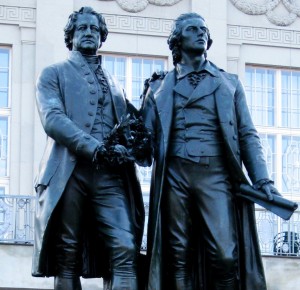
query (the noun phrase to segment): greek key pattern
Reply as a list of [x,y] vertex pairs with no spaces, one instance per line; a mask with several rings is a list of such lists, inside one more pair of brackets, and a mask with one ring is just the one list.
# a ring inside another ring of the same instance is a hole
[[16,23],[23,22],[36,22],[36,12],[34,8],[25,7],[21,7],[5,6],[0,5],[0,22],[12,22]]
[[262,43],[266,43],[270,45],[287,46],[291,47],[291,46],[295,47],[300,48],[300,31],[297,31],[278,29],[261,28],[253,27],[240,26],[228,25],[228,40],[236,40],[239,42]]
[[167,36],[170,32],[173,20],[165,19],[151,18],[131,16],[104,14],[105,20],[108,27],[109,31],[122,32],[133,34],[140,33],[148,35],[158,35]]

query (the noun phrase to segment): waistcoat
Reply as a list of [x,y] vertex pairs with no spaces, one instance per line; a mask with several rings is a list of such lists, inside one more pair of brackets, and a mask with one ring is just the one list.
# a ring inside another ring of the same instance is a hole
[[[180,80],[181,84],[177,84],[186,86],[186,94],[184,95],[174,92],[174,97],[173,120],[169,155],[176,156],[198,162],[201,156],[220,156],[223,152],[222,140],[219,122],[216,109],[215,99],[214,95],[210,95],[194,98],[192,101],[189,96],[191,95],[194,89],[188,80],[187,76]],[[201,80],[198,85],[201,86]]]

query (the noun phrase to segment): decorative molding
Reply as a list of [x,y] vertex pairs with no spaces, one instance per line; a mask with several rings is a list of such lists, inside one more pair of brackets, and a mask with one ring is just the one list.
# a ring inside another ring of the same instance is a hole
[[172,24],[173,24],[173,20],[157,18],[150,18],[144,17],[130,16],[111,14],[103,14],[104,17],[109,30],[113,32],[119,32],[133,34],[157,35],[162,36],[168,36],[171,30]]
[[25,22],[31,22],[35,23],[36,21],[36,9],[27,7],[23,7],[7,6],[0,5],[0,23],[7,22],[12,22],[16,23]]
[[263,28],[242,26],[228,25],[227,32],[228,40],[234,40],[240,43],[263,43],[269,46],[284,46],[300,48],[300,31],[294,31],[290,30],[278,29]]
[[280,26],[288,26],[292,24],[292,23],[296,21],[297,17],[300,17],[300,0],[230,0],[233,5],[239,10],[246,14],[253,15],[266,15],[267,19],[275,25]]
[[125,11],[135,13],[145,10],[149,3],[150,4],[158,6],[171,6],[183,0],[99,0],[102,1],[116,1],[119,6]]

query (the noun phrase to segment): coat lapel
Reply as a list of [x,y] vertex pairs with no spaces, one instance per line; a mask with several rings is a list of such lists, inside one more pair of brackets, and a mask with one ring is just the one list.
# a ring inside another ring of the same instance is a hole
[[218,75],[214,76],[211,76],[211,75],[207,73],[207,75],[200,81],[198,85],[194,90],[188,100],[187,105],[194,102],[199,99],[205,96],[213,94],[216,89],[220,86],[221,82],[220,78]]
[[194,89],[189,83],[188,78],[185,77],[179,81],[178,82],[175,86],[174,88],[174,92],[179,94],[187,99],[191,96],[194,90]]
[[169,138],[172,120],[173,112],[173,91],[175,84],[175,71],[173,70],[167,74],[158,90],[154,93],[154,98],[156,99],[156,103],[161,124],[163,133],[164,145],[165,150],[167,150],[168,146],[168,142]]
[[104,74],[108,82],[113,104],[118,122],[120,122],[121,118],[126,112],[126,103],[124,94],[122,90],[115,79],[104,69],[103,70]]

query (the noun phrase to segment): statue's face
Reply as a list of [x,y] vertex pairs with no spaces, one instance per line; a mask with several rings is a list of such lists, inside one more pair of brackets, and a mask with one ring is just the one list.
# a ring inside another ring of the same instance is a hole
[[189,53],[189,52],[202,54],[206,51],[208,43],[208,29],[205,22],[202,19],[198,18],[190,18],[192,19],[187,19],[183,21],[182,26],[183,24],[181,39],[181,50],[187,53]]
[[76,22],[76,26],[73,37],[73,50],[78,51],[85,54],[95,55],[101,43],[100,28],[98,18],[94,15],[85,13],[83,14],[79,14]]

